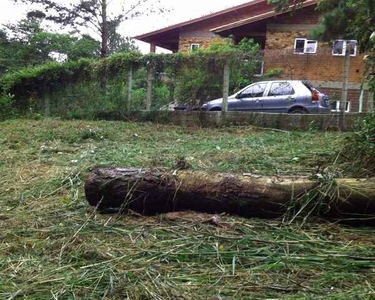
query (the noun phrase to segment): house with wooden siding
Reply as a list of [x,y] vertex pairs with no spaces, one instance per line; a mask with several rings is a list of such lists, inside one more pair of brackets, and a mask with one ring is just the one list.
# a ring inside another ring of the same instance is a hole
[[198,48],[206,48],[219,39],[230,37],[236,42],[244,38],[250,38],[260,45],[264,53],[264,61],[263,72],[273,69],[283,69],[281,77],[285,79],[307,80],[338,101],[341,97],[345,67],[345,53],[346,45],[350,44],[350,64],[347,112],[365,112],[370,98],[370,94],[364,80],[365,66],[363,55],[359,53],[356,41],[348,41],[338,38],[329,43],[323,42],[309,38],[310,31],[319,24],[320,13],[317,9],[317,0],[306,0],[304,4],[297,7],[292,6],[287,10],[281,12],[277,11],[264,0],[255,0],[225,10],[137,36],[136,39],[149,43],[151,52],[155,52],[156,46],[175,52],[186,52],[193,51]]

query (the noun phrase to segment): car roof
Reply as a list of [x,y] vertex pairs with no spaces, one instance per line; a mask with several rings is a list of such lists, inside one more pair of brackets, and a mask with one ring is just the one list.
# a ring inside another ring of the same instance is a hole
[[261,83],[276,82],[290,82],[293,83],[291,82],[295,83],[300,82],[302,83],[307,81],[301,80],[291,80],[283,79],[279,79],[277,80],[273,80],[261,81],[252,83],[252,84]]

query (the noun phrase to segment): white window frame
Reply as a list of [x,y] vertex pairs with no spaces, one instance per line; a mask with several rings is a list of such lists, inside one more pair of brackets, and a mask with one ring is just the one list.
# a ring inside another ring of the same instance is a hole
[[254,77],[262,77],[264,74],[264,60],[260,61],[262,62],[261,67],[261,72],[257,74],[254,74]]
[[[309,54],[315,54],[317,53],[318,45],[318,41],[316,40],[311,40],[304,38],[296,38],[294,44],[294,54],[304,55]],[[302,52],[296,52],[297,41],[302,41],[300,40],[304,41],[304,51]],[[307,52],[307,46],[309,42],[314,42],[315,44],[314,51],[312,52]]]
[[[347,45],[347,42],[355,42],[356,44],[355,48],[354,49],[354,54],[350,54],[351,57],[353,57],[357,56],[358,41],[356,40],[348,40],[336,39],[338,40],[334,40],[332,44],[332,56],[345,56],[346,49]],[[343,50],[342,54],[334,53],[334,46],[336,42],[343,42]]]
[[[192,52],[198,50],[200,48],[200,44],[198,43],[191,43],[190,46],[190,52]],[[195,47],[196,47],[196,50],[192,49]]]
[[[340,112],[340,107],[341,101],[339,100],[337,101],[336,102],[336,109],[332,109],[332,112]],[[351,111],[351,101],[347,101],[346,103],[346,107],[345,112],[348,113]]]

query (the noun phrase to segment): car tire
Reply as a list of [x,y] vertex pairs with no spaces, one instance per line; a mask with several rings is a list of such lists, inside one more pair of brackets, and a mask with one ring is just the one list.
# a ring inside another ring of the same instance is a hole
[[288,112],[291,114],[306,114],[308,113],[305,109],[301,108],[294,108],[296,109],[292,109],[292,110]]

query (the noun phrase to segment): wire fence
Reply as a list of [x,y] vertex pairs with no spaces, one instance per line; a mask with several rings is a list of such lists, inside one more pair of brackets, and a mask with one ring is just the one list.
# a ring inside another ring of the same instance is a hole
[[[150,58],[122,65],[118,64],[115,69],[111,66],[99,70],[98,76],[83,81],[79,80],[73,81],[66,84],[59,84],[59,88],[49,87],[47,93],[28,93],[28,110],[38,113],[44,112],[46,115],[75,118],[92,118],[104,112],[114,111],[124,113],[140,110],[161,110],[178,109],[182,107],[198,108],[208,101],[222,98],[227,85],[227,93],[232,94],[255,82],[273,80],[306,80],[319,89],[330,96],[333,111],[338,108],[345,88],[344,81],[348,78],[346,112],[364,112],[373,110],[373,98],[366,83],[365,76],[366,71],[362,56],[354,55],[350,57],[350,69],[345,68],[345,56],[333,55],[329,49],[319,51],[319,54],[300,54],[289,48],[289,50],[271,50],[254,52],[249,55],[217,57],[206,56],[202,57],[198,55],[192,59],[183,59],[179,56],[155,55]],[[225,79],[224,72],[226,64],[229,69],[229,77]],[[111,71],[114,75],[109,77],[104,74]]]
[[164,56],[149,62],[143,62],[135,67],[125,67],[115,76],[110,79],[101,80],[96,78],[92,80],[70,84],[58,89],[50,88],[48,94],[43,93],[42,99],[35,99],[35,105],[33,109],[38,112],[44,111],[47,115],[77,118],[94,117],[110,111],[124,113],[141,110],[170,110],[185,107],[196,109],[206,102],[223,97],[223,75],[224,65],[227,60],[230,68],[229,87],[229,93],[233,93],[258,80],[263,69],[263,52],[258,52],[251,55],[237,55],[222,57],[200,57],[198,54],[195,58],[171,61]]

